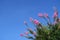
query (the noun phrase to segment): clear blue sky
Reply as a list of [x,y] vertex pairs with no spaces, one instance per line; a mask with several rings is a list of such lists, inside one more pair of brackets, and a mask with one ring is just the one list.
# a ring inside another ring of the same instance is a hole
[[[37,15],[39,12],[42,12],[43,13],[47,12],[49,14],[50,17],[53,15],[53,6],[56,6],[57,9],[58,9],[59,12],[60,13],[60,0],[0,0],[0,40],[29,40],[23,37],[18,36],[20,35],[20,33],[24,33],[25,32],[25,28],[27,27],[24,24],[23,22],[24,22],[25,19],[30,24],[29,17],[37,18],[38,19],[38,16]],[[60,14],[59,15],[60,15]],[[31,26],[31,25],[30,25]],[[33,27],[32,28],[33,28]]]

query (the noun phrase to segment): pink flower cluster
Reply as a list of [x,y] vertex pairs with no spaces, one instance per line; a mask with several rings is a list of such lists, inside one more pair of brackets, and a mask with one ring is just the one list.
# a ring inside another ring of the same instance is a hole
[[40,17],[44,17],[48,18],[48,14],[45,13],[44,15],[41,13],[39,13],[38,16]]

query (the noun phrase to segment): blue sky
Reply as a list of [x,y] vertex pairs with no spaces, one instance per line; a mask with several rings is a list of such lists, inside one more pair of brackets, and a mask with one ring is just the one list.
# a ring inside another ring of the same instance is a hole
[[[29,17],[32,17],[37,19],[40,19],[38,18],[38,15],[37,15],[39,12],[45,13],[45,12],[48,13],[51,18],[53,14],[53,8],[55,6],[58,9],[58,11],[60,13],[59,11],[60,11],[60,8],[59,7],[60,7],[60,0],[0,0],[0,40],[29,40],[23,37],[20,37],[20,33],[24,33],[26,29],[26,27],[23,22],[24,22],[25,19],[29,23],[30,26],[32,26],[32,25],[30,25]],[[41,22],[44,22],[44,21],[41,21]],[[33,26],[32,28],[34,28]],[[60,15],[60,14],[59,14]]]

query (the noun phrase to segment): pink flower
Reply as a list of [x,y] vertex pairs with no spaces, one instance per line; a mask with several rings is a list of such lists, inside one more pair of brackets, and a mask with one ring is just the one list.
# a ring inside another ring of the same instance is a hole
[[26,32],[24,33],[27,35],[30,33]]
[[41,13],[38,14],[39,17],[43,17],[43,14]]
[[55,10],[53,17],[54,18],[58,16],[58,12],[56,11]]
[[47,19],[48,18],[48,14],[45,13],[44,15]]
[[22,34],[20,34],[20,36],[25,36]]
[[25,26],[27,23],[25,20],[24,22]]
[[39,21],[35,19],[34,22],[34,24],[38,25],[39,23]]
[[30,21],[33,21],[33,19],[34,18],[30,17]]

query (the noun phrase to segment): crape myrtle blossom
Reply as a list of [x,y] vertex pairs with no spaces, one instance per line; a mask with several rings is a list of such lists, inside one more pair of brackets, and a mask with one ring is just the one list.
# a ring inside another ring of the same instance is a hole
[[[45,19],[45,21],[46,21],[47,25],[43,25],[41,22],[39,22],[39,20],[36,19],[33,19],[32,17],[30,17],[30,21],[33,22],[33,24],[35,24],[33,27],[33,28],[30,28],[30,26],[27,29],[28,32],[26,32],[24,34],[20,34],[20,36],[23,36],[29,39],[31,39],[31,40],[59,40],[60,39],[60,18],[58,17],[58,11],[57,10],[54,11],[53,19],[54,19],[53,22],[50,21],[50,19],[47,13],[44,14],[40,13],[38,14],[39,17]],[[27,25],[27,22],[25,20],[24,23],[25,25]],[[34,29],[35,27],[36,29]],[[52,21],[52,18],[51,18]],[[28,34],[30,34],[28,35]],[[47,20],[46,20],[47,19]],[[44,23],[44,22],[43,22]],[[24,34],[25,34],[25,35]],[[30,35],[31,34],[31,35]]]
[[39,23],[39,21],[35,19],[34,20],[34,24],[38,25]]
[[45,14],[39,13],[38,16],[40,17],[44,17],[48,18],[48,14],[46,12]]

